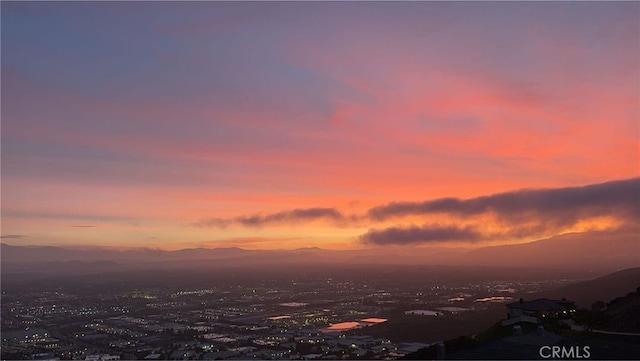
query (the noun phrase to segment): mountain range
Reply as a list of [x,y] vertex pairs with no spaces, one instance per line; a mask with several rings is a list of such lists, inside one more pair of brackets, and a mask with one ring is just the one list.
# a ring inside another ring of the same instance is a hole
[[356,250],[329,250],[318,248],[303,248],[292,250],[247,250],[239,248],[194,248],[170,251],[145,248],[122,250],[94,247],[74,248],[47,246],[21,246],[2,243],[0,247],[3,273],[25,270],[33,270],[45,267],[64,268],[64,264],[86,265],[100,262],[100,268],[119,267],[147,268],[160,266],[167,267],[176,267],[200,265],[257,265],[261,266],[276,265],[369,264],[479,266],[571,270],[579,270],[593,274],[604,274],[622,269],[640,266],[640,244],[636,230],[622,230],[613,231],[595,231],[580,233],[571,233],[527,243],[485,247],[469,250],[431,246],[423,248],[381,247]]

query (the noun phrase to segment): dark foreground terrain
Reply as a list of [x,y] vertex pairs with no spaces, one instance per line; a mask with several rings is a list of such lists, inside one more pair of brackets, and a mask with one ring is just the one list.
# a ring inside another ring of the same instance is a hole
[[[447,358],[459,359],[532,358],[529,351],[540,346],[522,345],[506,337],[512,329],[493,325],[506,316],[506,304],[519,299],[557,292],[571,294],[572,287],[579,289],[583,302],[614,299],[619,289],[635,290],[634,280],[640,280],[640,268],[610,275],[601,282],[618,287],[598,287],[597,280],[591,281],[592,295],[578,286],[585,275],[545,270],[486,267],[373,265],[318,265],[305,267],[277,266],[237,266],[210,264],[168,269],[117,270],[117,264],[98,262],[64,262],[57,271],[19,268],[2,269],[2,359],[15,359],[182,359],[392,359],[404,357],[430,358],[436,344],[446,340]],[[597,327],[634,330],[633,317],[637,308],[623,306],[606,320],[598,319]],[[618,345],[617,350],[626,350],[626,338],[589,334],[594,346]],[[564,343],[579,342],[584,336],[578,331],[546,328],[561,336]],[[635,305],[635,299],[618,301],[617,305]],[[594,348],[593,357],[604,353]],[[623,352],[616,358],[627,358]]]

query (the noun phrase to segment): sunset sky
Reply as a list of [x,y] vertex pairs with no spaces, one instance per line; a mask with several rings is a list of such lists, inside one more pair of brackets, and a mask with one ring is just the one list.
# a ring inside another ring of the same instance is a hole
[[402,2],[234,2],[87,2],[1,2],[2,78],[1,168],[2,174],[2,242],[15,245],[47,245],[181,248],[235,246],[249,249],[302,248],[350,249],[393,245],[470,247],[530,241],[568,232],[623,228],[637,225],[640,214],[640,5],[636,2]]

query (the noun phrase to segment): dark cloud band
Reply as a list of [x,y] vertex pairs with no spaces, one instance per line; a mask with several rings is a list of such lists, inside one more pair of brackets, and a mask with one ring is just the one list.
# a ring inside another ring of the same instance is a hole
[[360,241],[367,244],[384,245],[390,245],[395,244],[399,245],[410,244],[438,242],[455,241],[477,241],[483,238],[482,234],[470,227],[465,227],[461,228],[454,226],[427,225],[420,227],[416,226],[404,227],[392,227],[380,230],[370,230],[365,234],[360,237]]
[[372,208],[367,213],[368,218],[379,221],[391,218],[412,215],[423,215],[441,213],[464,217],[492,213],[505,220],[512,220],[525,215],[537,215],[547,218],[551,217],[574,218],[581,215],[595,216],[608,214],[630,216],[640,216],[640,178],[632,179],[585,186],[554,189],[522,190],[497,194],[464,200],[456,198],[445,198],[421,202],[397,202]]
[[[603,216],[615,218],[624,225],[635,224],[640,217],[640,178],[630,179],[577,187],[550,189],[528,189],[501,193],[469,199],[445,198],[420,202],[397,202],[369,209],[364,215],[345,215],[334,208],[317,208],[297,209],[264,215],[242,216],[227,219],[219,218],[204,219],[194,224],[198,226],[223,228],[232,225],[248,227],[257,227],[281,224],[295,224],[322,221],[341,226],[367,221],[376,223],[409,216],[425,216],[427,224],[422,226],[397,226],[381,229],[372,229],[359,237],[360,241],[369,244],[383,245],[390,244],[408,244],[457,241],[474,242],[489,239],[504,239],[529,237],[566,230],[581,221]],[[502,230],[496,233],[489,234],[464,225],[476,222],[476,217],[485,215],[492,216]],[[442,215],[459,220],[461,225],[449,225],[429,224],[429,220]]]
[[471,242],[489,239],[502,239],[540,236],[545,233],[555,233],[575,225],[580,221],[596,217],[609,216],[621,221],[624,225],[633,224],[640,218],[640,178],[625,180],[585,186],[554,189],[522,190],[497,194],[464,200],[453,198],[446,198],[422,202],[398,202],[372,208],[367,213],[367,217],[374,221],[382,221],[409,216],[424,216],[435,217],[439,214],[457,217],[462,222],[474,221],[474,217],[488,214],[494,216],[504,229],[496,233],[483,233],[467,227],[413,226],[408,228],[392,227],[380,230],[371,230],[359,238],[362,242],[375,245],[404,244],[456,241]]

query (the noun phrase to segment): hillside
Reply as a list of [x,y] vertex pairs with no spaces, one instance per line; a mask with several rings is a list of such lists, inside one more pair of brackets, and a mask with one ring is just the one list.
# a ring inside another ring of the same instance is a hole
[[607,303],[607,313],[608,319],[603,329],[616,332],[621,332],[640,333],[640,287],[638,287],[635,292],[628,293],[626,296],[616,298]]
[[[553,323],[545,324],[545,330],[538,332],[535,325],[522,324],[523,336],[513,336],[511,326],[503,326],[498,322],[491,327],[473,336],[460,337],[444,341],[447,359],[536,359],[541,345],[555,345],[563,347],[590,346],[590,359],[637,359],[640,349],[637,336],[600,333],[568,332],[555,329]],[[640,333],[640,268],[631,268],[612,273],[592,280],[572,284],[552,291],[531,295],[530,297],[566,298],[577,301],[580,305],[590,307],[595,300],[605,300],[607,307],[603,314],[605,320],[597,329],[616,332]],[[413,360],[436,359],[438,346],[433,345],[405,356],[400,359]]]
[[638,229],[621,229],[612,231],[594,231],[579,233],[570,233],[528,243],[520,244],[486,247],[469,252],[465,258],[468,263],[477,264],[490,264],[498,266],[511,266],[549,268],[574,269],[579,268],[602,274],[622,269],[640,266],[640,245],[638,241]]
[[634,292],[640,285],[640,267],[636,267],[619,271],[591,280],[568,285],[555,290],[543,292],[529,296],[532,299],[541,297],[558,299],[565,298],[574,301],[580,306],[590,308],[594,301],[599,301],[608,302],[621,295],[625,295],[630,292]]

